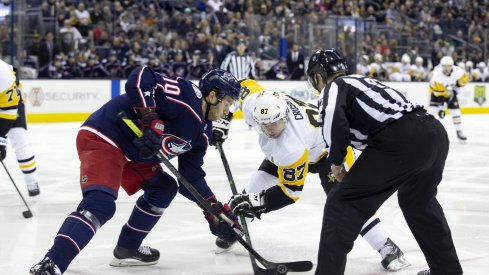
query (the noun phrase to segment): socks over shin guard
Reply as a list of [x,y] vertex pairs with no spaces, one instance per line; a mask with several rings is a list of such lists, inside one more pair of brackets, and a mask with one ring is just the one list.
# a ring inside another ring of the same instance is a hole
[[66,270],[68,266],[77,255],[89,242],[96,233],[97,227],[89,220],[85,216],[78,212],[73,212],[66,218],[54,240],[54,244],[48,252],[46,256],[47,256],[59,267],[62,272]]
[[144,239],[158,221],[162,215],[164,208],[158,208],[147,203],[145,199],[141,196],[137,201],[136,204],[128,221],[123,227],[120,234],[118,242],[118,246],[129,249],[138,249]]
[[375,214],[365,223],[361,230],[360,234],[369,244],[374,250],[378,251],[384,244],[387,240],[388,236],[379,219]]

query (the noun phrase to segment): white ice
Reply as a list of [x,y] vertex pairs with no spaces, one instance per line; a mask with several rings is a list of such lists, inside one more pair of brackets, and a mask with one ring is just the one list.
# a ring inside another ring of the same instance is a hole
[[[41,195],[33,198],[28,197],[22,175],[16,164],[13,152],[10,147],[5,163],[32,210],[34,217],[30,219],[23,218],[22,213],[26,209],[5,172],[0,167],[0,274],[27,274],[30,267],[41,259],[52,244],[55,235],[65,217],[76,208],[82,196],[78,185],[79,163],[75,148],[75,137],[80,123],[59,123],[55,124],[33,124],[29,126],[29,134],[36,153],[40,181]],[[252,274],[251,266],[245,249],[238,244],[230,253],[215,255],[214,236],[210,234],[207,223],[198,207],[179,194],[143,243],[161,250],[161,258],[158,264],[150,267],[124,268],[115,268],[108,265],[122,225],[127,221],[138,194],[130,197],[121,192],[117,201],[117,211],[113,219],[100,229],[90,243],[74,260],[65,274],[228,274]],[[463,121],[468,143],[462,145],[457,141],[450,116],[443,120],[451,139],[450,150],[443,180],[439,187],[438,198],[445,211],[465,274],[473,275],[488,274],[489,264],[489,115],[463,115]],[[261,220],[253,223],[250,230],[254,248],[267,259],[273,261],[311,260],[316,265],[318,244],[325,196],[316,176],[309,174],[301,200],[295,204],[273,213],[265,214]],[[258,146],[256,133],[248,128],[241,119],[233,122],[229,140],[225,144],[224,148],[230,163],[238,189],[242,190],[250,174],[261,163],[263,156]],[[427,267],[424,257],[408,228],[394,195],[379,210],[380,217],[391,238],[401,247],[412,266],[396,273],[400,275],[414,274]],[[381,268],[379,254],[371,249],[363,239],[358,238],[348,258],[346,274],[389,274]],[[208,182],[220,200],[227,201],[231,192],[217,150],[210,148],[204,162]],[[312,270],[301,274],[314,274]]]

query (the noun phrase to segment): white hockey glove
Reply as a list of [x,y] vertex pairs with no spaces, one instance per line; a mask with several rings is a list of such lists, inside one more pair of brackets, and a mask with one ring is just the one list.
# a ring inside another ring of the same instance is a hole
[[219,143],[223,143],[228,137],[228,133],[230,128],[230,124],[233,118],[233,113],[229,112],[227,116],[212,123],[213,127],[213,132],[212,137],[210,143],[213,147],[214,146]]
[[240,194],[232,196],[229,202],[229,205],[234,213],[237,215],[244,214],[244,216],[248,218],[252,218],[256,217],[260,219],[262,213],[266,211],[267,207],[267,203],[266,198],[265,191],[258,193]]

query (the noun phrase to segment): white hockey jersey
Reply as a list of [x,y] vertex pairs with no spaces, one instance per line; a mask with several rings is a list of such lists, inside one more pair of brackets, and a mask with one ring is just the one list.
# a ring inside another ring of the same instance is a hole
[[441,66],[437,66],[434,70],[432,76],[430,80],[430,85],[429,89],[433,94],[434,96],[439,97],[444,96],[442,97],[449,98],[455,91],[456,93],[460,92],[460,88],[466,85],[470,76],[461,68],[457,66],[452,66],[452,72],[448,76],[443,73]]
[[268,138],[262,131],[253,118],[253,114],[254,104],[258,93],[254,92],[247,95],[242,102],[242,111],[247,124],[253,126],[255,130],[259,133],[259,144],[267,159],[278,167],[278,183],[275,177],[270,177],[271,182],[263,185],[269,187],[278,184],[284,193],[287,196],[295,201],[298,200],[308,172],[308,167],[310,163],[314,163],[320,160],[323,156],[327,155],[326,147],[322,136],[321,126],[316,120],[318,113],[317,107],[311,104],[305,103],[286,95],[286,99],[288,106],[288,121],[284,130],[280,136],[276,139]]
[[17,107],[21,99],[21,92],[17,87],[15,83],[15,74],[13,70],[12,66],[1,60],[0,61],[0,119],[11,120],[17,119]]

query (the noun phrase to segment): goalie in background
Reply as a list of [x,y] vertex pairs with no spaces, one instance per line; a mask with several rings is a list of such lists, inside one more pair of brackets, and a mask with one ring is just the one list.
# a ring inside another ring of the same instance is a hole
[[38,183],[38,176],[35,157],[28,139],[25,107],[22,96],[22,86],[15,68],[4,62],[0,61],[0,143],[0,161],[6,157],[6,151],[7,137],[10,142],[14,150],[20,168],[23,173],[28,190],[29,196],[35,196],[40,194]]
[[457,96],[460,92],[462,87],[468,83],[469,76],[463,69],[457,66],[454,66],[454,60],[449,56],[444,56],[440,61],[440,65],[435,68],[431,77],[429,90],[431,94],[430,99],[430,104],[427,112],[442,119],[445,117],[446,103],[452,117],[457,136],[460,141],[466,141],[467,139],[463,132],[462,126],[461,113]]
[[[266,157],[255,172],[251,176],[250,180],[243,193],[232,197],[229,204],[236,214],[244,213],[247,218],[259,217],[263,214],[280,209],[299,200],[308,173],[319,174],[324,191],[327,195],[332,187],[338,183],[331,176],[331,165],[327,159],[327,150],[322,136],[320,124],[316,119],[319,109],[314,105],[305,103],[290,96],[277,92],[265,91],[261,85],[253,80],[243,80],[241,84],[241,95],[238,102],[243,112],[246,123],[253,126],[258,133],[259,143],[262,150]],[[382,258],[381,265],[388,270],[398,270],[410,265],[406,260],[398,246],[389,238],[378,217],[374,215],[365,223],[360,234],[370,245],[374,249],[378,251]],[[213,136],[225,138],[218,141],[223,142],[228,136],[229,123],[213,123],[214,131]],[[228,251],[235,242],[230,242],[217,238],[216,244],[219,248],[217,253]],[[355,161],[351,150],[348,160],[349,167]]]

